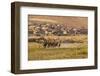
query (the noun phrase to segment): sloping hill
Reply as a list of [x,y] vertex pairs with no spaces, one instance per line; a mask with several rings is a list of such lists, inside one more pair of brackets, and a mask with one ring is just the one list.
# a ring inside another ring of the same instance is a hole
[[28,18],[29,24],[33,23],[31,22],[45,23],[43,22],[50,23],[63,24],[68,26],[71,27],[76,27],[79,28],[77,27],[81,28],[83,28],[81,27],[87,28],[88,22],[88,18],[86,17],[82,17],[68,16],[54,16],[40,15],[29,15]]

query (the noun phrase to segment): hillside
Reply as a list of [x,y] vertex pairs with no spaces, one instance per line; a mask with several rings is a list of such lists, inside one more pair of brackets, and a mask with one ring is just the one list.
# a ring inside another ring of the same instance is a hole
[[88,18],[86,17],[82,17],[68,16],[53,16],[39,15],[30,15],[29,14],[28,19],[29,24],[31,24],[35,22],[40,23],[50,23],[63,24],[68,26],[66,27],[78,27],[76,28],[80,27],[79,28],[85,27],[83,28],[87,28],[88,22]]

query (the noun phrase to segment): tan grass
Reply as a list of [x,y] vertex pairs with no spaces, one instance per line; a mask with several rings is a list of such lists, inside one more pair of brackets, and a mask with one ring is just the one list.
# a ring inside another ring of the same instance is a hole
[[[88,57],[88,53],[87,40],[87,36],[85,35],[80,35],[76,36],[63,36],[58,38],[62,40],[62,41],[65,40],[78,42],[80,43],[71,43],[70,45],[68,44],[69,45],[65,45],[69,47],[63,48],[43,48],[43,46],[42,45],[37,43],[29,42],[28,47],[28,60],[45,60],[60,59],[78,59],[82,58],[80,59],[87,58]],[[55,37],[52,36],[51,38],[57,38],[57,36]],[[46,38],[48,38],[47,36]]]

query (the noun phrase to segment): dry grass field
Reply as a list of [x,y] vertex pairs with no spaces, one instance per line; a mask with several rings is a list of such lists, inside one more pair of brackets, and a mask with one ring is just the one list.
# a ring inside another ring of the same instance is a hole
[[[59,39],[61,39],[63,43],[60,44],[62,45],[58,48],[59,47],[51,48],[53,47],[48,48],[44,48],[42,45],[42,44],[37,43],[33,42],[28,42],[28,60],[45,60],[60,59],[81,59],[89,57],[88,56],[88,52],[87,48],[88,50],[87,43],[87,35],[77,35],[75,36],[60,36]],[[65,44],[64,42],[65,40]]]

